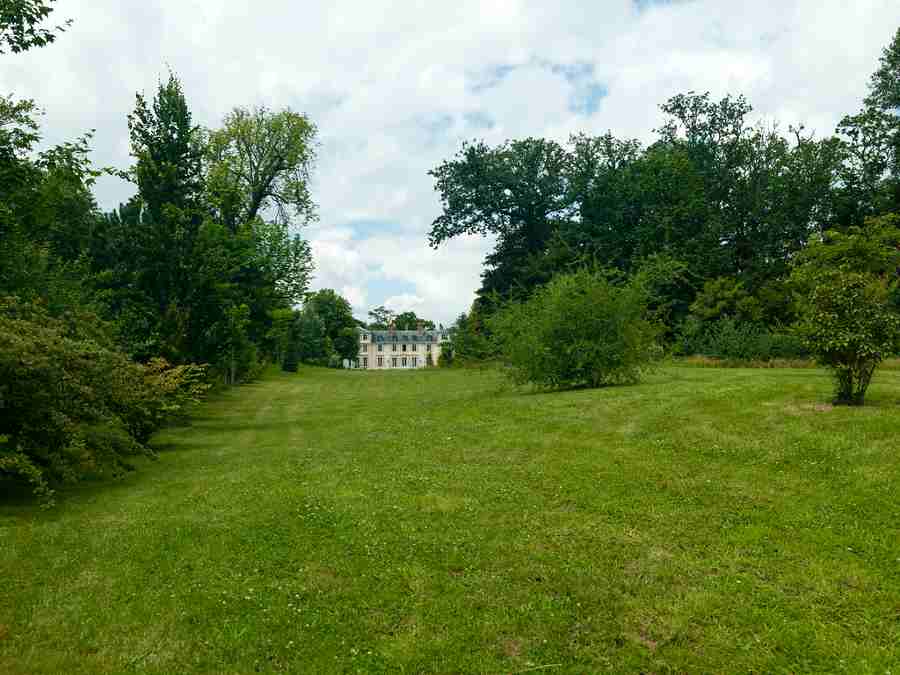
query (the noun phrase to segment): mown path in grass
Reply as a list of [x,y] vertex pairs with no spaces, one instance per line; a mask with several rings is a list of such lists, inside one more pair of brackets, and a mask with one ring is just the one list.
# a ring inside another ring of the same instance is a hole
[[179,672],[518,672],[547,666],[534,672],[899,672],[900,637],[900,372],[878,373],[866,409],[830,409],[830,382],[821,371],[666,368],[638,386],[547,394],[526,393],[505,387],[494,372],[349,372],[307,369],[232,390],[205,405],[190,427],[169,429],[157,438],[161,456],[121,482],[68,490],[51,512],[0,498],[0,673]]

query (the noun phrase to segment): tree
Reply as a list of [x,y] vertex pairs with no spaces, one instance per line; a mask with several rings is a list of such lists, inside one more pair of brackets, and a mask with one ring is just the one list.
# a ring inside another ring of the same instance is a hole
[[369,330],[387,330],[394,321],[397,315],[392,311],[383,306],[379,306],[374,309],[369,311],[368,315],[370,319],[368,326]]
[[277,221],[268,222],[257,219],[253,227],[258,257],[255,262],[265,277],[270,282],[277,301],[289,307],[300,304],[307,292],[314,268],[311,249],[308,243],[296,234],[291,234],[287,224]]
[[207,184],[209,201],[219,220],[233,228],[239,223],[253,221],[273,208],[277,220],[287,223],[296,217],[301,225],[315,218],[315,206],[309,190],[310,175],[315,156],[316,128],[306,116],[287,109],[280,112],[274,112],[264,107],[236,108],[227,116],[221,129],[209,132],[207,151]]
[[294,325],[297,317],[296,313],[292,309],[283,308],[270,311],[271,323],[271,327],[267,335],[271,341],[273,354],[276,364],[282,365],[284,362],[292,343],[296,341]]
[[528,300],[509,304],[489,321],[502,358],[515,381],[554,388],[602,385],[637,381],[657,353],[656,337],[659,331],[647,319],[646,293],[640,284],[615,285],[604,274],[585,269],[558,275],[548,284],[536,290]]
[[193,125],[191,115],[180,80],[171,71],[167,81],[158,85],[156,94],[150,105],[141,93],[136,94],[135,109],[128,117],[132,153],[137,163],[127,175],[136,185],[151,223],[158,225],[167,218],[164,209],[168,206],[184,211],[195,207],[202,186],[201,165],[203,146],[199,127]]
[[9,52],[18,53],[36,47],[42,47],[53,42],[59,33],[63,32],[73,21],[69,20],[52,28],[46,28],[41,25],[49,16],[53,10],[52,5],[57,0],[4,0],[0,5],[0,54]]
[[280,363],[283,371],[293,373],[297,372],[300,359],[300,348],[297,322],[294,318],[288,327],[288,331],[283,359]]
[[835,404],[862,405],[876,367],[887,357],[900,349],[900,318],[890,305],[888,287],[870,276],[842,269],[822,270],[812,278],[813,286],[807,297],[799,329],[809,348],[818,361],[833,370],[836,384]]
[[833,371],[836,386],[835,404],[862,405],[874,372],[883,359],[900,350],[900,311],[897,303],[898,271],[900,264],[900,216],[870,218],[862,228],[850,227],[847,232],[829,231],[820,239],[811,243],[801,256],[792,277],[801,294],[801,313],[798,330],[816,359]]
[[191,308],[196,278],[196,242],[203,217],[201,209],[202,178],[201,173],[202,146],[198,128],[194,125],[181,83],[171,72],[167,81],[159,84],[152,102],[148,103],[143,94],[136,94],[135,110],[128,117],[132,153],[136,161],[131,170],[123,174],[137,186],[138,192],[135,208],[127,211],[129,219],[119,233],[126,238],[127,258],[112,263],[119,271],[116,285],[126,294],[136,299],[135,290],[152,304],[145,313],[157,317],[151,331],[159,336],[158,352],[177,362],[191,359],[187,336],[191,331]]
[[326,366],[331,348],[325,333],[325,325],[321,318],[317,315],[312,306],[308,305],[303,308],[298,317],[295,328],[298,353],[298,358],[301,362]]
[[436,248],[444,241],[463,234],[495,235],[498,240],[493,252],[487,257],[482,292],[497,291],[504,295],[515,287],[532,285],[520,268],[523,261],[544,251],[559,221],[572,215],[572,205],[567,184],[569,156],[561,146],[550,140],[530,138],[506,142],[492,149],[482,142],[465,143],[454,159],[444,162],[428,173],[435,179],[435,188],[440,194],[443,212],[432,224],[429,234],[430,245]]
[[690,307],[691,314],[704,321],[715,321],[725,318],[729,318],[744,322],[755,322],[761,319],[761,309],[757,300],[746,291],[742,282],[730,277],[720,277],[712,280],[707,280]]
[[461,313],[450,331],[450,342],[442,346],[440,361],[442,365],[449,365],[453,363],[474,363],[490,360],[497,356],[496,345],[492,342],[490,332],[485,323],[485,318],[476,300],[469,314]]
[[423,329],[433,330],[435,326],[433,321],[422,319],[416,315],[414,311],[407,311],[396,315],[394,322],[396,330],[415,330],[419,328],[420,324]]
[[878,67],[871,77],[869,84],[869,93],[864,100],[862,109],[858,114],[846,116],[839,125],[838,131],[847,140],[848,156],[848,170],[845,177],[849,193],[854,196],[859,217],[847,225],[861,225],[862,217],[890,212],[900,212],[900,118],[896,115],[900,104],[900,29],[898,29],[889,45],[883,50]]
[[324,335],[337,355],[339,360],[353,360],[357,358],[359,350],[358,333],[358,325],[353,317],[350,303],[344,298],[331,289],[322,289],[308,295],[305,304],[323,323]]
[[255,360],[255,351],[247,333],[247,328],[250,322],[249,315],[250,311],[246,303],[242,305],[227,307],[224,319],[221,323],[221,334],[219,342],[221,353],[221,362],[227,377],[227,383],[232,385],[237,384],[239,374],[247,370]]

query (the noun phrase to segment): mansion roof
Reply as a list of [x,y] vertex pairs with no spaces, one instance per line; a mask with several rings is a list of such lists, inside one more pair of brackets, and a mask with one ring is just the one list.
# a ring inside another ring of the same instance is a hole
[[366,334],[371,335],[370,340],[375,343],[384,342],[408,342],[438,342],[445,340],[449,337],[448,331],[422,329],[422,331],[414,330],[371,330],[360,328],[360,334]]

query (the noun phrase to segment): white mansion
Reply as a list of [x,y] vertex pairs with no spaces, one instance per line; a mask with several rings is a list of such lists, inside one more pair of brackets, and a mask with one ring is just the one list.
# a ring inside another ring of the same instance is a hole
[[359,329],[359,353],[357,361],[349,365],[353,368],[370,369],[399,369],[422,368],[432,365],[437,365],[442,346],[450,339],[446,330],[428,330],[420,327],[416,330],[375,330]]

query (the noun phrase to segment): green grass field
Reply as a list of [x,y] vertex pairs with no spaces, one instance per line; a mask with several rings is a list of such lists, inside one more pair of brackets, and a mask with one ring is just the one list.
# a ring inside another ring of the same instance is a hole
[[0,673],[379,672],[589,673],[594,672],[797,672],[900,673],[900,371],[878,373],[865,409],[830,408],[830,379],[817,370],[746,370],[666,367],[638,386],[538,394],[508,388],[492,371],[355,372],[307,369],[231,390],[203,406],[190,427],[169,429],[157,438],[161,456],[124,480],[66,491],[54,509],[44,512],[25,500],[0,499]]

